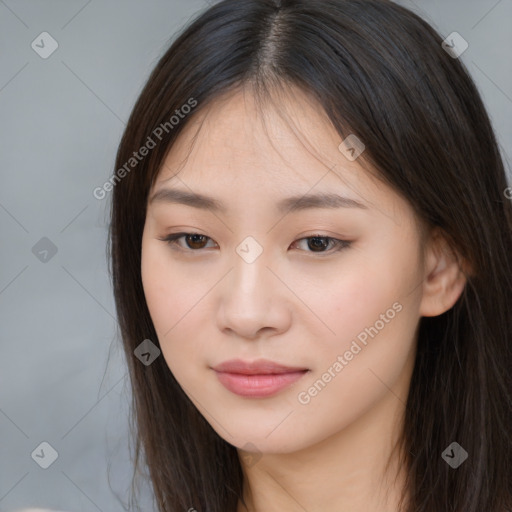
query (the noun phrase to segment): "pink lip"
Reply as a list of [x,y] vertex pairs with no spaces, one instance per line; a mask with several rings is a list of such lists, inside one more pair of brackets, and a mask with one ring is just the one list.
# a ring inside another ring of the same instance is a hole
[[295,382],[308,372],[307,368],[289,367],[267,360],[261,359],[253,362],[245,362],[241,360],[230,360],[213,367],[220,382],[230,391],[243,397],[263,398],[274,394]]

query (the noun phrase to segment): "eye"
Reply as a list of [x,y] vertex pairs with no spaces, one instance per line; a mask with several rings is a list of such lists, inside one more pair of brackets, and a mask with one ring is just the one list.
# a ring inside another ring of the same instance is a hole
[[[196,249],[202,249],[205,240],[210,238],[204,235],[197,233],[175,233],[161,239],[161,240],[166,242],[170,245],[175,247],[180,250],[192,249],[197,253]],[[180,238],[185,238],[188,247],[186,249],[181,246],[177,243]]]
[[[205,242],[212,239],[200,233],[175,233],[159,239],[171,245],[173,249],[189,252],[199,252],[204,246]],[[350,246],[351,242],[317,234],[307,237],[296,240],[290,247],[304,241],[308,241],[307,246],[312,251],[305,251],[320,254],[328,253],[328,254],[339,251]],[[186,248],[178,244],[178,240],[185,238]],[[330,250],[324,250],[330,246]]]
[[[293,243],[292,245],[305,241],[307,247],[312,249],[311,253],[312,252],[317,253],[330,253],[339,251],[350,246],[350,241],[341,240],[331,237],[318,234],[307,237],[302,238]],[[323,250],[330,246],[331,246],[331,250]]]

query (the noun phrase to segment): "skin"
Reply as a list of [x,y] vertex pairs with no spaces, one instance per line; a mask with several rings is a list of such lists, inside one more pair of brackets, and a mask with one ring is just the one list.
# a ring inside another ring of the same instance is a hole
[[[164,201],[149,202],[142,242],[142,279],[147,303],[167,366],[201,413],[222,438],[237,447],[244,472],[244,495],[248,509],[239,504],[238,512],[306,511],[311,512],[396,511],[404,474],[392,482],[398,467],[392,455],[388,473],[384,469],[399,434],[415,356],[417,328],[421,316],[436,316],[453,307],[466,282],[448,245],[434,232],[423,232],[410,204],[364,169],[360,158],[350,162],[337,147],[342,140],[316,103],[298,90],[280,100],[293,123],[287,122],[273,108],[265,108],[263,119],[249,90],[242,90],[214,103],[189,121],[166,158],[149,196],[166,187],[211,195],[227,205],[225,214]],[[268,398],[247,398],[231,393],[220,383],[212,366],[236,357],[248,361],[263,358],[311,370],[291,386]],[[363,203],[367,208],[312,209],[285,214],[275,211],[275,203],[286,196],[311,192],[334,192]],[[364,329],[374,325],[397,302],[402,307],[352,359],[306,404],[299,400],[331,367]],[[250,264],[235,251],[247,236],[253,236],[264,251]],[[352,242],[336,253],[331,243],[323,252],[305,239],[318,234]],[[173,247],[161,238],[181,231],[205,234],[205,239],[179,239]]]

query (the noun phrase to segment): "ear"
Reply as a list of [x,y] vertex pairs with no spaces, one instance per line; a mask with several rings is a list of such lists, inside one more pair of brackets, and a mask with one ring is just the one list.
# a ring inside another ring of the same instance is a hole
[[434,230],[427,241],[424,270],[423,293],[420,305],[420,315],[427,317],[437,316],[449,310],[456,302],[462,293],[467,280],[462,268],[461,260],[438,229]]

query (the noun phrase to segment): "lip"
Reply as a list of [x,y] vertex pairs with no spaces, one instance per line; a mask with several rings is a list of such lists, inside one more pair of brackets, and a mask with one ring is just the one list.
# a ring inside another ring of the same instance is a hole
[[261,359],[251,362],[246,362],[238,359],[224,362],[214,367],[213,368],[220,382],[230,391],[240,396],[256,398],[263,398],[273,395],[297,381],[310,371],[306,368],[286,366],[266,359]]

